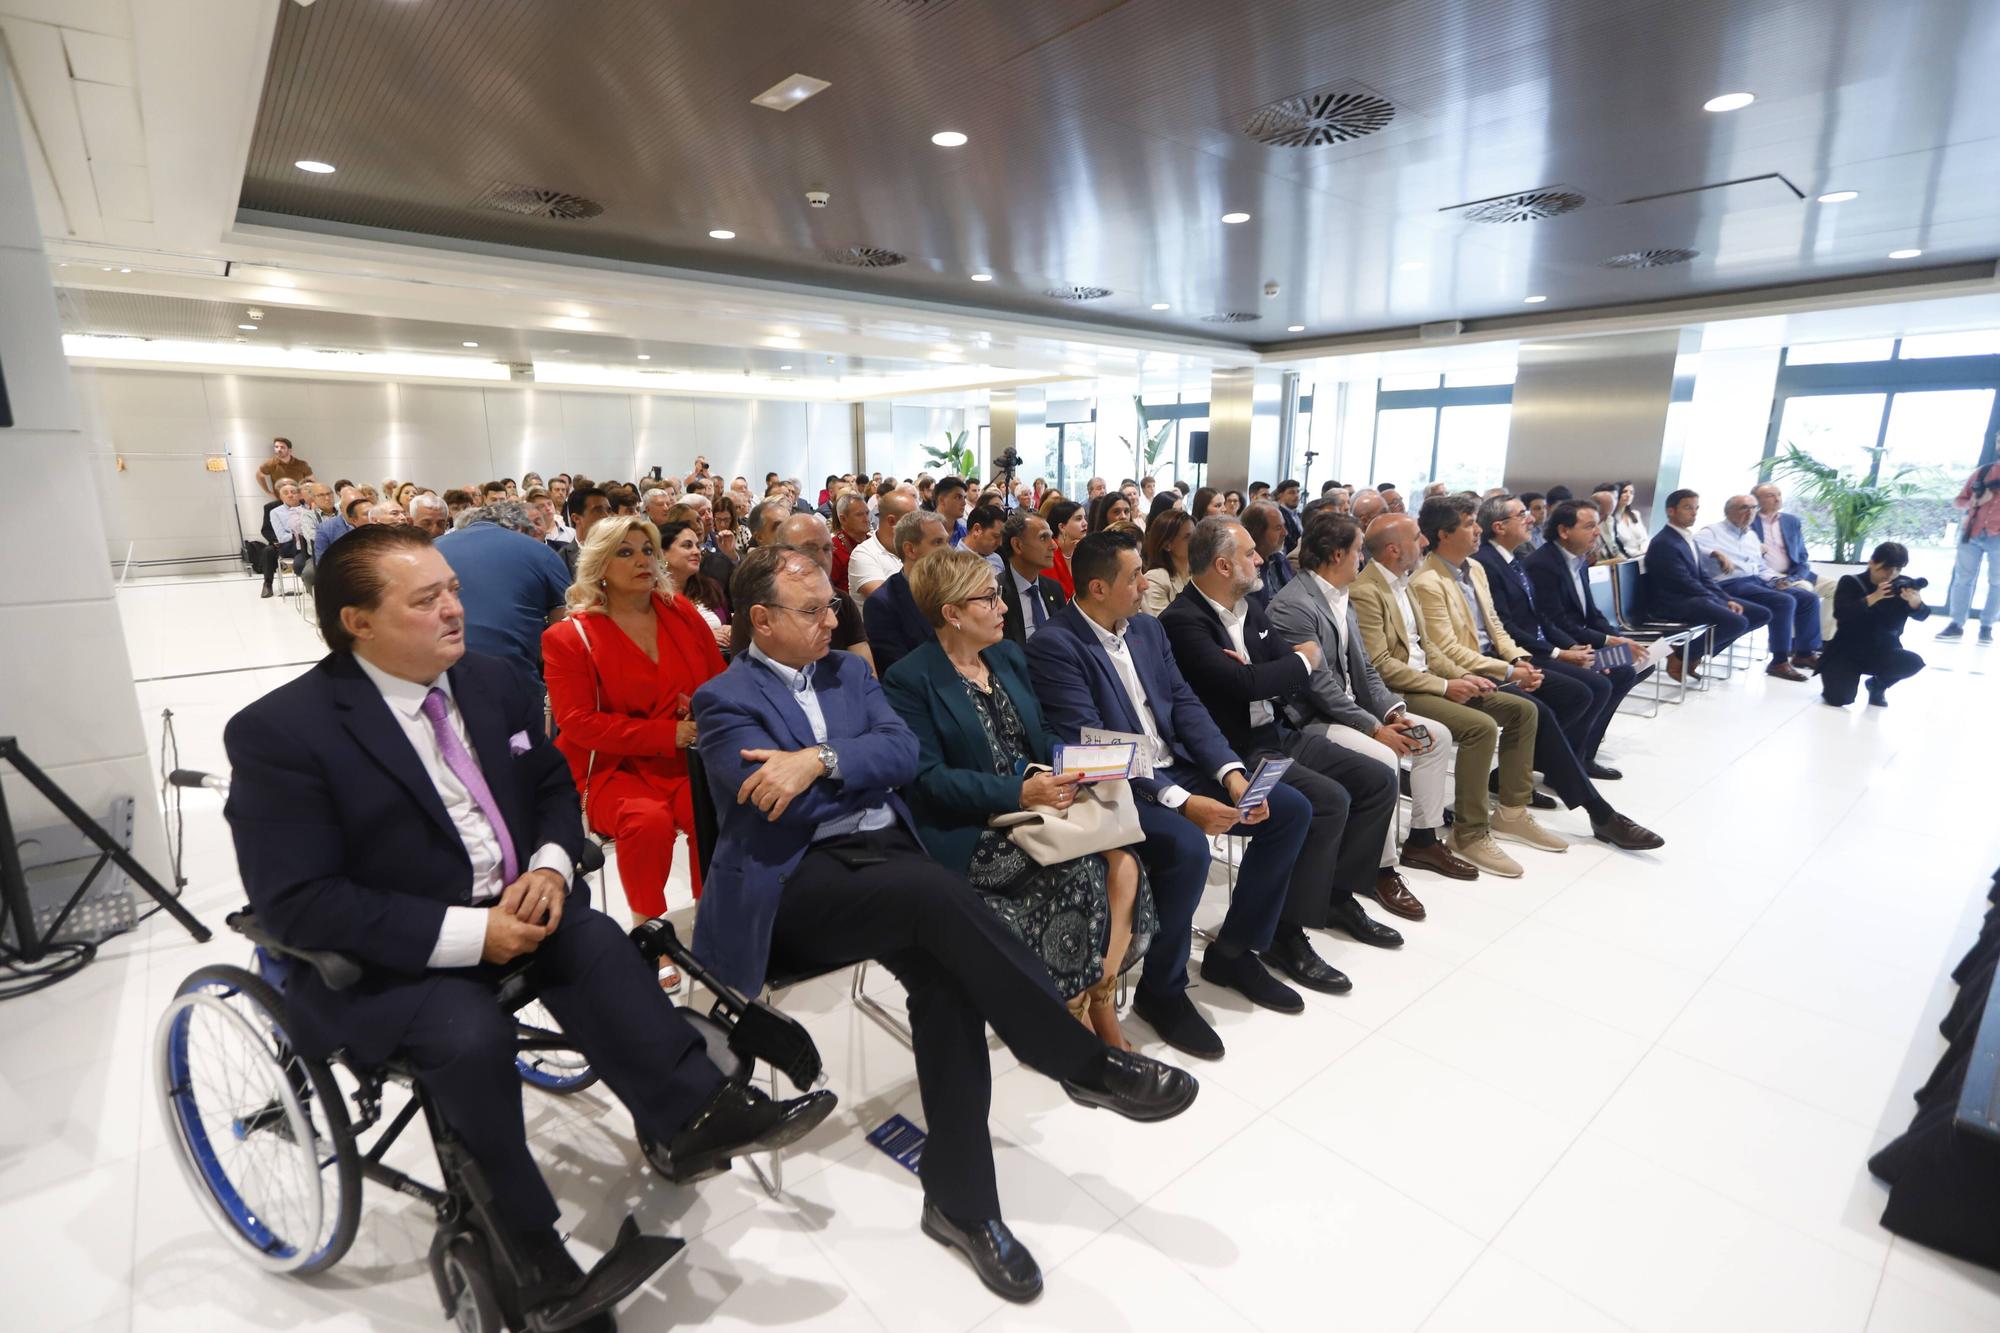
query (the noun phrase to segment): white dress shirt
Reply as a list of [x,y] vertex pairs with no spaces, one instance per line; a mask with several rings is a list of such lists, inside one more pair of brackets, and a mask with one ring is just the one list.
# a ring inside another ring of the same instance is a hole
[[1422,646],[1415,612],[1409,593],[1408,575],[1391,578],[1390,582],[1405,625],[1409,650],[1408,664],[1418,672],[1428,673],[1427,656]]
[[1566,566],[1569,570],[1580,604],[1586,617],[1592,604],[1588,588],[1586,572],[1590,562],[1590,553],[1576,555],[1564,550],[1563,555]]
[[857,597],[864,586],[883,582],[903,569],[902,561],[893,553],[883,546],[876,535],[871,534],[867,539],[855,546],[850,556],[848,568],[848,585]]
[[[1108,630],[1085,614],[1083,619],[1089,626],[1108,656],[1140,721],[1142,732],[1147,743],[1144,765],[1153,771],[1171,764],[1175,757],[1168,750],[1163,741],[1156,718],[1125,641],[1127,621],[1121,620],[1114,630]],[[1157,800],[1167,809],[1180,809],[1192,794],[1175,784],[1170,783],[1160,789]],[[1216,777],[1219,782],[1230,772],[1244,770],[1241,762],[1231,762],[1217,771]]]
[[1315,573],[1311,575],[1327,603],[1335,625],[1340,654],[1344,660],[1348,650],[1348,626],[1347,619],[1350,609],[1349,594],[1346,588],[1336,587]]
[[[1236,652],[1247,660],[1250,655],[1245,640],[1245,615],[1240,601],[1235,607],[1224,607],[1199,589],[1199,585],[1191,585],[1219,618]],[[1250,700],[1248,717],[1251,727],[1261,727],[1272,724],[1275,714],[1269,699]]]
[[[432,687],[444,691],[448,725],[477,763],[478,757],[467,732],[447,673],[428,683],[416,683],[388,674],[356,653],[355,660],[377,688],[432,783],[471,861],[469,906],[449,906],[427,965],[432,968],[475,967],[482,958],[487,922],[485,904],[497,899],[504,889],[502,848],[491,824],[463,783],[446,766],[433,727],[421,708]],[[556,870],[567,886],[574,872],[570,857],[560,845],[552,842],[540,847],[523,872],[544,869]]]
[[1733,567],[1728,573],[1721,573],[1718,563],[1716,572],[1723,578],[1751,578],[1769,582],[1773,577],[1764,564],[1763,545],[1752,529],[1747,526],[1739,528],[1725,520],[1705,526],[1695,538],[1698,552],[1705,558],[1718,552],[1728,557]]

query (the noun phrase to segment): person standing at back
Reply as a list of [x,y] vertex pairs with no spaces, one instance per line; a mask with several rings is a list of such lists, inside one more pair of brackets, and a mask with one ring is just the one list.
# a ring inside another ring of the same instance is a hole
[[2000,622],[2000,460],[1974,471],[1952,503],[1966,514],[1959,527],[1959,542],[1947,599],[1950,623],[1937,635],[1941,639],[1960,639],[1971,612],[1971,600],[1983,559],[1987,567],[1987,584],[1980,620],[1979,643],[1992,643],[1994,623]]
[[437,548],[461,581],[467,643],[472,649],[513,663],[536,681],[542,674],[541,645],[543,629],[561,617],[571,577],[561,558],[541,540],[533,513],[521,501],[504,501],[473,510],[465,523],[437,540]]

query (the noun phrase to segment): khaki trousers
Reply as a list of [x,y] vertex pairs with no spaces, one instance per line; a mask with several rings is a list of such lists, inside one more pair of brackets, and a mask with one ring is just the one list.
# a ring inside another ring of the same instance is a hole
[[1531,700],[1495,691],[1461,705],[1437,695],[1411,694],[1405,696],[1408,712],[1438,722],[1448,729],[1457,747],[1455,828],[1468,832],[1489,827],[1488,780],[1497,747],[1499,760],[1499,802],[1509,808],[1529,805],[1533,787],[1533,759],[1538,712]]

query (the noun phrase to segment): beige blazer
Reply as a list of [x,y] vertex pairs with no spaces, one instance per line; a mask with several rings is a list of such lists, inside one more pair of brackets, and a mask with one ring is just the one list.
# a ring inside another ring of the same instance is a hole
[[1422,672],[1410,665],[1410,645],[1404,619],[1398,606],[1392,584],[1382,564],[1370,563],[1350,586],[1350,604],[1360,629],[1362,641],[1376,670],[1390,689],[1400,694],[1444,696],[1448,681],[1466,673],[1440,654],[1421,607],[1412,599],[1420,640],[1430,668]]
[[1443,656],[1463,671],[1505,681],[1513,661],[1526,655],[1507,634],[1494,608],[1484,567],[1477,561],[1467,560],[1469,577],[1497,657],[1481,654],[1476,626],[1449,565],[1435,553],[1426,556],[1410,581],[1411,596],[1432,628],[1431,637],[1438,639]]

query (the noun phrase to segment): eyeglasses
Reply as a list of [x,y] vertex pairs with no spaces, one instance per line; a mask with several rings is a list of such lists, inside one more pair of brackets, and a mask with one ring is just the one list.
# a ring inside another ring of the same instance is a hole
[[822,606],[795,608],[773,603],[763,603],[766,607],[804,616],[809,620],[818,620],[830,612],[837,616],[844,603],[844,598],[835,596]]
[[963,599],[963,604],[984,603],[990,609],[1003,600],[1003,596],[998,590],[984,594],[970,596]]

